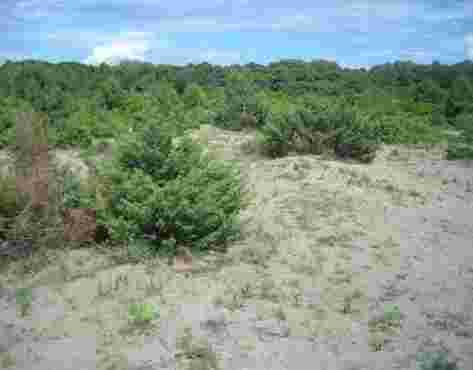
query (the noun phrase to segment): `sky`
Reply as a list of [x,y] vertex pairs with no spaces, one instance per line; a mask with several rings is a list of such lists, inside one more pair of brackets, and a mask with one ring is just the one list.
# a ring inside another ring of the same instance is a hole
[[436,62],[451,64],[473,59],[473,0],[257,0],[0,0],[0,60],[38,59],[53,62],[72,61],[91,64],[112,63],[125,59],[130,59],[162,64],[182,65],[205,62],[223,65],[254,63],[265,64],[283,59],[315,60],[320,59],[335,61],[343,67],[358,68],[402,60],[425,64]]

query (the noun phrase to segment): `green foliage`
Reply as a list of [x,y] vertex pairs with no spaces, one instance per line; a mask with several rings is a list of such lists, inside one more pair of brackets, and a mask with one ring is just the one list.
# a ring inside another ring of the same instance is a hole
[[443,111],[444,110],[443,106],[436,106],[432,112],[431,121],[433,127],[446,127],[448,126],[448,122]]
[[447,160],[473,159],[473,142],[465,143],[466,142],[462,142],[458,143],[456,142],[451,144],[450,144],[447,150],[446,157]]
[[64,123],[64,125],[58,133],[55,139],[57,146],[69,146],[74,145],[84,147],[90,146],[93,140],[97,138],[108,138],[115,137],[126,131],[126,123],[118,112],[89,110],[85,108],[73,113]]
[[434,104],[440,104],[444,102],[446,98],[446,93],[436,82],[431,79],[425,79],[415,85],[414,92],[414,97],[416,101]]
[[277,114],[284,114],[294,104],[314,112],[319,112],[343,99],[376,122],[380,122],[390,142],[404,142],[412,135],[405,135],[411,128],[423,131],[414,135],[416,141],[430,140],[429,125],[440,127],[455,123],[458,115],[473,113],[473,65],[466,63],[448,66],[435,63],[430,66],[404,62],[389,63],[373,67],[370,71],[342,69],[335,63],[321,60],[308,63],[298,60],[284,60],[265,66],[252,63],[245,66],[220,67],[204,63],[182,67],[135,62],[126,62],[114,67],[103,64],[97,68],[76,63],[60,63],[56,64],[34,61],[7,63],[0,68],[0,146],[7,146],[13,142],[11,113],[26,101],[37,111],[46,112],[50,120],[50,142],[63,146],[72,145],[88,146],[93,138],[112,137],[124,127],[139,127],[150,120],[155,120],[157,124],[173,122],[181,131],[205,123],[214,123],[224,128],[241,129],[241,113],[256,117],[256,127],[262,127]]
[[202,153],[202,149],[189,138],[181,138],[173,143],[171,131],[165,127],[158,128],[151,125],[122,144],[116,162],[108,165],[104,164],[99,170],[99,177],[105,186],[104,195],[107,200],[108,206],[98,209],[98,222],[107,228],[111,239],[116,242],[125,242],[140,239],[147,235],[152,238],[155,251],[165,248],[172,254],[179,244],[187,244],[194,248],[204,249],[217,245],[221,245],[238,235],[236,217],[240,208],[240,190],[239,173],[233,167],[212,161]]
[[112,77],[110,77],[98,84],[97,89],[98,94],[103,102],[105,108],[109,110],[120,107],[121,104],[124,97],[123,92],[119,83],[119,81]]
[[445,159],[452,160],[469,159],[473,159],[473,114],[462,114],[457,117],[456,122],[455,128],[459,128],[461,134],[457,137],[450,137]]
[[446,104],[446,113],[447,117],[451,118],[455,117],[461,113],[473,110],[473,85],[469,79],[465,75],[460,76],[453,81],[451,89]]
[[359,116],[356,112],[352,111],[345,112],[343,111],[338,114],[340,118],[338,122],[336,122],[335,127],[336,134],[335,135],[334,151],[340,158],[353,158],[365,163],[369,163],[374,160],[380,139],[376,134],[376,132],[365,117]]
[[132,303],[129,307],[128,313],[129,319],[131,324],[138,326],[148,324],[155,319],[159,319],[160,315],[158,308],[155,308],[152,304],[146,303]]
[[455,118],[454,123],[454,127],[457,129],[469,132],[473,130],[473,113],[462,113]]
[[205,106],[207,103],[207,97],[205,92],[199,85],[195,84],[190,84],[185,88],[183,96],[183,100],[188,108],[193,108],[199,106]]
[[154,200],[153,206],[154,210],[153,219],[158,228],[160,237],[189,245],[193,248],[202,250],[222,245],[238,236],[237,220],[240,204],[240,189],[237,175],[224,165],[216,162],[209,162],[193,169],[186,175],[178,177],[161,188]]
[[385,307],[383,314],[379,317],[370,320],[368,324],[372,331],[384,331],[400,327],[401,325],[401,321],[403,316],[398,306],[396,305],[390,305]]
[[282,115],[273,114],[268,120],[266,124],[260,128],[260,131],[258,137],[258,145],[260,145],[263,153],[273,158],[282,157],[287,155],[291,148],[291,143],[293,130],[287,123],[287,118]]
[[86,193],[79,178],[72,171],[68,169],[61,170],[62,186],[62,192],[61,196],[62,202],[62,208],[79,208],[84,206]]
[[441,138],[441,134],[440,127],[435,127],[430,123],[431,119],[424,117],[416,116],[412,114],[404,113],[399,113],[397,114],[388,116],[384,116],[377,119],[373,118],[373,124],[380,140],[387,144],[406,144],[433,143],[438,142]]
[[456,363],[448,360],[448,353],[441,351],[443,352],[427,353],[421,353],[417,355],[417,370],[458,370],[458,367]]
[[4,175],[0,177],[0,217],[6,217],[11,218],[18,214],[22,207],[22,206],[17,193],[15,176],[10,174],[11,175]]
[[399,306],[396,305],[386,306],[383,317],[383,320],[387,322],[392,323],[392,325],[398,325],[401,320],[402,316]]
[[15,141],[15,131],[16,117],[18,112],[23,111],[32,110],[32,107],[26,101],[12,97],[7,97],[5,98],[0,98],[0,148],[11,146]]
[[180,111],[184,109],[184,105],[180,97],[177,92],[171,84],[166,82],[162,82],[151,92],[157,103],[162,114],[166,115],[171,112]]
[[259,142],[263,147],[263,151],[269,155],[275,157],[287,155],[290,150],[314,154],[320,154],[326,151],[332,150],[342,158],[349,157],[365,162],[373,161],[378,142],[375,131],[368,121],[352,109],[340,106],[335,108],[314,112],[304,109],[290,109],[286,112],[273,114],[266,125],[261,128],[261,136]]
[[157,191],[157,185],[153,182],[152,177],[144,173],[140,170],[128,170],[118,165],[104,165],[99,172],[99,177],[104,186],[103,195],[107,201],[106,207],[101,207],[97,203],[97,220],[98,224],[106,228],[108,234],[111,240],[115,242],[127,242],[143,236],[143,229],[150,221],[152,213],[152,203],[154,196]]
[[27,313],[31,306],[33,300],[32,289],[30,288],[18,288],[15,292],[16,303],[20,308],[20,312],[22,317],[26,316]]
[[256,91],[256,85],[244,75],[244,73],[232,71],[226,75],[225,102],[226,104],[224,110],[216,117],[216,123],[223,128],[235,130],[239,130],[242,128],[240,118],[242,112],[255,113],[257,104]]

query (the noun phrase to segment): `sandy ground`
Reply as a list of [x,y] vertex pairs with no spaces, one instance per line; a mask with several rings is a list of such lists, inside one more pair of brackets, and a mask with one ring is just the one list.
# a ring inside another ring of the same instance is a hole
[[[232,133],[205,126],[195,135],[214,157],[238,163],[242,169],[248,205],[241,213],[243,239],[231,247],[226,254],[213,253],[193,258],[192,271],[180,273],[167,261],[156,259],[140,264],[124,262],[118,253],[91,248],[47,252],[43,256],[5,266],[0,271],[0,369],[73,370],[228,369],[280,369],[363,370],[415,369],[417,353],[445,350],[461,370],[473,370],[473,163],[441,161],[441,151],[386,146],[372,165],[362,165],[309,156],[292,156],[275,160],[263,159],[251,151],[252,133]],[[128,320],[128,304],[136,301],[151,303],[160,309],[160,317],[145,327],[135,327]],[[15,301],[15,288],[33,287],[31,310],[23,318]],[[400,316],[392,315],[393,307],[399,308]],[[83,169],[75,156],[71,161]]]

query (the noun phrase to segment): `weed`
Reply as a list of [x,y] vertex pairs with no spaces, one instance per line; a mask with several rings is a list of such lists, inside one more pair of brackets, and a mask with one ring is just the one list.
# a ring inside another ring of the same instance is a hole
[[391,305],[386,307],[384,311],[382,316],[378,318],[370,320],[369,325],[372,329],[377,329],[381,331],[399,327],[401,326],[402,314],[398,306],[396,305]]
[[132,303],[129,307],[128,313],[128,317],[131,324],[135,326],[142,326],[151,323],[151,321],[155,319],[159,319],[160,315],[158,308],[155,308],[152,304],[146,303]]
[[31,307],[32,301],[33,300],[32,289],[30,288],[18,288],[15,292],[15,296],[17,305],[20,307],[20,312],[22,317],[26,316],[26,315],[28,311]]
[[190,328],[185,328],[183,336],[179,338],[177,345],[178,349],[176,356],[190,361],[189,368],[193,370],[217,370],[219,369],[217,356],[206,339],[197,340],[193,336]]

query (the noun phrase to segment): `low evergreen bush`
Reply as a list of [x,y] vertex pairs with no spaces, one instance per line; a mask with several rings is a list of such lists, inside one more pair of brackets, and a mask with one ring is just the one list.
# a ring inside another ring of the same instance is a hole
[[180,138],[179,143],[173,142],[172,131],[163,126],[159,128],[150,125],[120,145],[118,156],[114,162],[104,163],[98,170],[98,181],[101,185],[101,196],[106,199],[106,206],[96,206],[98,222],[106,228],[112,241],[120,243],[146,238],[152,240],[148,244],[157,252],[166,249],[170,254],[174,253],[178,245],[185,245],[193,249],[205,249],[224,245],[238,236],[239,232],[237,217],[240,209],[241,189],[239,171],[233,166],[211,160],[202,152],[202,148],[189,138]]

